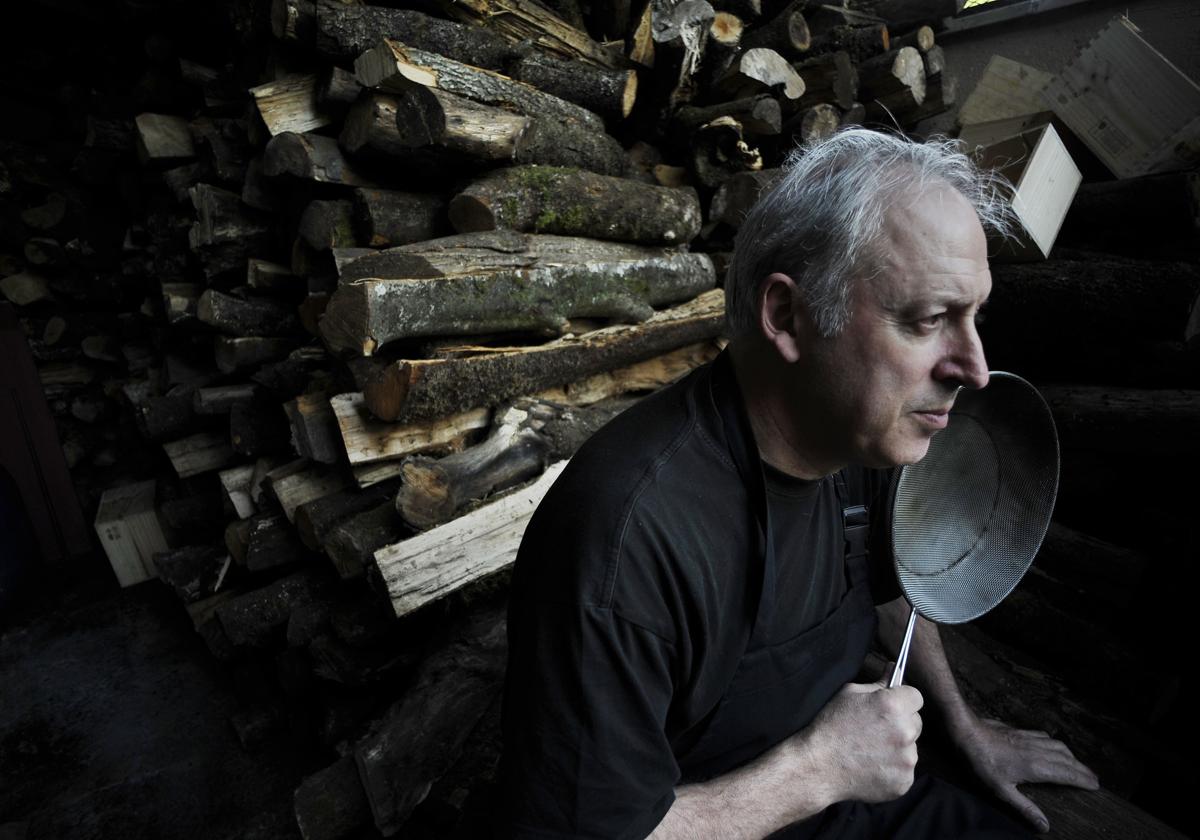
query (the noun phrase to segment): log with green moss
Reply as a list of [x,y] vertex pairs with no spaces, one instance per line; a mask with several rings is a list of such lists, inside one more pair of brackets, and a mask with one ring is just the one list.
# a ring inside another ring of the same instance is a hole
[[453,198],[449,205],[449,217],[456,230],[463,232],[505,229],[641,243],[677,245],[687,243],[699,233],[701,222],[700,202],[694,190],[653,186],[626,179],[604,176],[576,169],[542,166],[521,166],[494,171]]
[[[569,318],[608,318],[628,323],[643,321],[653,314],[653,308],[689,299],[716,285],[712,262],[706,255],[578,238],[495,231],[457,236],[393,249],[348,265],[342,283],[331,298],[321,325],[321,335],[334,352],[370,355],[382,345],[404,338],[528,330],[564,333]],[[345,282],[354,275],[364,278]]]
[[724,316],[723,294],[714,289],[685,304],[656,313],[641,324],[608,327],[578,336],[569,336],[541,345],[509,349],[458,358],[399,361],[391,364],[363,390],[368,409],[382,420],[406,422],[448,415],[479,406],[492,405],[517,396],[573,382],[595,374],[646,359],[683,346],[716,337],[721,331]]

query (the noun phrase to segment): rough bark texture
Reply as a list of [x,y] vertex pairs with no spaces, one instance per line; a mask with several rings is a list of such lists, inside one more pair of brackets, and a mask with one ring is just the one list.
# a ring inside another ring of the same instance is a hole
[[324,136],[308,134],[282,133],[273,138],[267,146],[264,155],[264,174],[270,177],[286,175],[319,183],[338,184],[357,187],[378,187],[373,180],[357,171],[344,157],[336,140]]
[[319,53],[335,60],[351,60],[378,43],[381,38],[390,38],[419,49],[440,54],[457,61],[477,67],[496,70],[501,69],[514,53],[514,47],[487,28],[467,25],[430,16],[414,10],[352,5],[332,0],[317,0],[314,44]]
[[447,233],[446,216],[447,198],[442,194],[360,189],[354,192],[355,217],[361,239],[368,246],[373,248],[390,247],[432,239]]
[[688,242],[698,234],[701,221],[700,202],[694,190],[649,186],[631,180],[603,176],[575,169],[537,166],[500,169],[477,181],[450,201],[449,218],[459,233],[503,229],[641,243],[674,245]]
[[722,291],[713,290],[688,303],[657,313],[637,326],[615,326],[529,348],[458,358],[403,361],[389,365],[378,379],[368,384],[363,393],[368,407],[377,417],[394,422],[442,416],[573,382],[604,371],[656,356],[675,348],[717,336],[722,328],[724,312]]
[[245,299],[210,289],[200,296],[197,306],[197,317],[201,321],[228,335],[237,336],[284,336],[298,333],[299,325],[294,309],[272,298]]
[[[496,232],[462,235],[431,243],[420,243],[406,254],[404,247],[347,266],[364,270],[388,268],[374,279],[343,283],[331,299],[320,329],[331,350],[368,355],[391,340],[428,335],[461,335],[529,329],[563,332],[570,317],[596,317],[638,322],[650,316],[654,307],[690,298],[716,284],[708,256],[571,238]],[[550,262],[555,253],[568,261]]]
[[594,112],[624,118],[629,116],[637,97],[637,76],[632,70],[612,71],[584,64],[561,60],[531,52],[509,66],[509,73],[514,78]]

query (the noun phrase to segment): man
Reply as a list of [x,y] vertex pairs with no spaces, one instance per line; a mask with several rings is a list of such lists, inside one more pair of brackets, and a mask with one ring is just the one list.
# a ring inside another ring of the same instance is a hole
[[1095,788],[1096,779],[1061,742],[975,718],[956,689],[934,626],[922,620],[910,653],[909,686],[853,683],[877,628],[892,651],[907,613],[890,568],[888,468],[919,461],[947,419],[957,390],[985,386],[988,371],[974,322],[991,288],[982,224],[1003,231],[1007,212],[988,180],[947,144],[919,144],[865,130],[850,130],[790,158],[781,183],[754,207],[739,232],[725,285],[730,345],[717,361],[639,404],[603,429],[578,453],[530,522],[514,571],[502,767],[506,833],[524,837],[684,838],[797,837],[998,837],[1024,834],[1014,822],[967,794],[928,777],[913,781],[925,702],[986,786],[1042,831],[1046,818],[1015,787],[1019,781],[1050,781]]

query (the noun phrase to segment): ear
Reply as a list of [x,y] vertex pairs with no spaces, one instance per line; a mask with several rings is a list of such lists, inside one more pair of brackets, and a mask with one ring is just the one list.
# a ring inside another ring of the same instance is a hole
[[759,300],[759,327],[762,334],[785,362],[793,363],[801,359],[807,321],[797,299],[795,282],[790,276],[780,273],[773,273],[764,280]]

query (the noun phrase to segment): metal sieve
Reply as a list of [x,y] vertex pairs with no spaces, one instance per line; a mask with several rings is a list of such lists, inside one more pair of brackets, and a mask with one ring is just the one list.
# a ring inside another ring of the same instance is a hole
[[1023,378],[1006,372],[991,372],[985,389],[960,390],[946,428],[934,436],[924,459],[901,469],[897,482],[893,511],[892,541],[898,581],[912,609],[890,686],[901,684],[917,613],[934,622],[954,624],[970,621],[993,609],[1015,588],[1030,566],[1048,528],[1057,490],[1059,471],[1059,443],[1050,410],[1038,391]]

